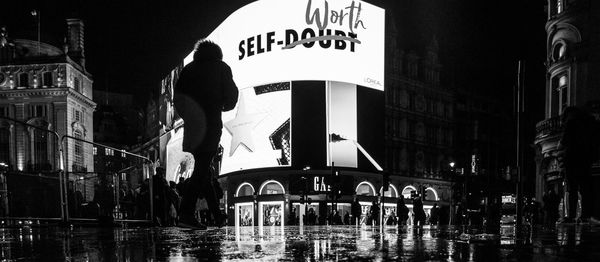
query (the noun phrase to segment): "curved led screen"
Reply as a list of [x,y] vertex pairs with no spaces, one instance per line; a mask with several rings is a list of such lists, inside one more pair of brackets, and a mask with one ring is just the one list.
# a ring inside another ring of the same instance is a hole
[[[232,69],[235,81],[240,88],[244,88],[272,83],[300,80],[316,80],[346,82],[381,90],[384,88],[385,10],[365,2],[348,0],[261,0],[249,4],[239,9],[232,14],[206,38],[220,45],[223,50],[224,60]],[[184,65],[192,61],[192,53],[184,61]]]

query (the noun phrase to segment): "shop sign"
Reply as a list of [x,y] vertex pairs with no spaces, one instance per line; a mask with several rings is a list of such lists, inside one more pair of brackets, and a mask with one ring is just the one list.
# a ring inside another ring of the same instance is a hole
[[331,190],[331,185],[327,184],[326,181],[325,177],[319,176],[315,176],[313,180],[313,188],[314,192],[330,192]]

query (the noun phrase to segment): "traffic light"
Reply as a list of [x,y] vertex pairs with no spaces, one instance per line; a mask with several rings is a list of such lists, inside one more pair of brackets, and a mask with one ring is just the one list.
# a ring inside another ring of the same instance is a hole
[[421,194],[422,196],[422,200],[425,200],[427,197],[427,191],[423,186]]
[[411,199],[413,199],[417,197],[417,194],[415,190],[411,190]]

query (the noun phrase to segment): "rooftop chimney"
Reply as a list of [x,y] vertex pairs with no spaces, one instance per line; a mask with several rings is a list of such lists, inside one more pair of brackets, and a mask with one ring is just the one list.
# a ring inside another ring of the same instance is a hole
[[76,62],[80,64],[81,66],[85,68],[84,42],[84,22],[80,19],[67,19],[68,32],[67,37],[68,51],[67,55]]

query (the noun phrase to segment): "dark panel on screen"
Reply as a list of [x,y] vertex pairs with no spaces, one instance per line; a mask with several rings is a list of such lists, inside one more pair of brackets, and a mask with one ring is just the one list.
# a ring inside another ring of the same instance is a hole
[[292,167],[301,168],[308,165],[314,168],[326,166],[326,122],[325,85],[325,81],[294,81],[292,84]]
[[[384,126],[385,115],[384,110],[384,92],[361,86],[357,86],[357,115],[358,141],[365,149],[377,162],[382,168],[384,167],[385,153]],[[359,152],[358,161],[358,167],[362,170],[376,171],[375,167],[371,164],[369,160]]]

